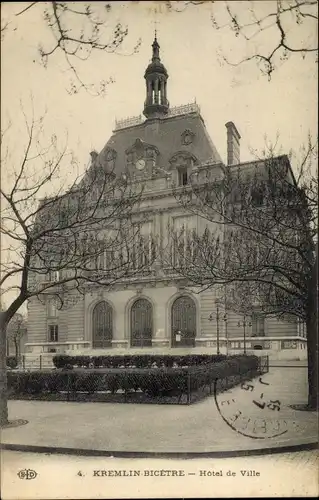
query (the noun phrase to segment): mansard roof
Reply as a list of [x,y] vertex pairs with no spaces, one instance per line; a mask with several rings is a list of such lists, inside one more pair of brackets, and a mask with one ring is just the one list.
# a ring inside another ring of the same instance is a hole
[[[136,119],[137,124],[129,125],[133,122],[128,120],[128,126],[118,126],[102,150],[99,154],[98,160],[103,164],[107,150],[111,149],[117,152],[115,170],[116,174],[121,174],[126,169],[126,156],[128,151],[133,147],[137,140],[146,145],[153,146],[159,151],[158,162],[158,166],[165,168],[169,168],[170,164],[170,160],[176,153],[183,152],[187,152],[196,157],[199,163],[210,161],[217,163],[222,163],[222,160],[215,146],[210,138],[200,113],[197,105],[184,106],[186,107],[174,108],[181,111],[189,109],[191,111],[174,115],[172,112],[168,117],[148,119],[143,122]],[[184,138],[186,133],[190,135],[191,139],[189,143],[185,144]]]

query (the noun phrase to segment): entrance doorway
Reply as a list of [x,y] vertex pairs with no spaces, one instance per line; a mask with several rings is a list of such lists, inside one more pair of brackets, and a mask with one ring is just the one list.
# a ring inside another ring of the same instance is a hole
[[188,296],[181,296],[176,299],[172,305],[171,322],[172,343],[172,347],[195,347],[196,327],[196,305],[193,299]]
[[131,309],[131,347],[152,347],[153,316],[152,311],[152,305],[149,300],[142,298],[135,301]]
[[102,301],[97,304],[94,308],[92,318],[93,325],[92,332],[92,348],[107,348],[112,346],[113,326],[113,312],[112,308],[106,301]]

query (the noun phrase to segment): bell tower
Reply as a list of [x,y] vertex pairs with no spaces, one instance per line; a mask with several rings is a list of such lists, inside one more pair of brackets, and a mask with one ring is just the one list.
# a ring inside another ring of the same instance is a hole
[[157,35],[155,30],[155,37],[152,46],[152,60],[146,69],[144,76],[146,83],[146,97],[143,114],[148,118],[155,118],[168,113],[169,105],[167,98],[167,84],[168,74],[165,67],[160,60],[159,51],[160,47],[157,39]]

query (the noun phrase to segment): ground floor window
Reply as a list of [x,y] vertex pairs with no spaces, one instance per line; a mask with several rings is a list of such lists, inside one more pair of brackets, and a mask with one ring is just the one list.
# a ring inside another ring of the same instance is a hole
[[49,342],[58,342],[58,325],[56,324],[52,325],[49,325],[48,330],[49,328]]

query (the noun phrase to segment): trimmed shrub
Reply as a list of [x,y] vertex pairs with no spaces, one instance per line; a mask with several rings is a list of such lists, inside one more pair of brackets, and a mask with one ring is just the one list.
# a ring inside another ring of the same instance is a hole
[[178,355],[162,355],[146,354],[128,355],[116,355],[112,356],[108,355],[92,356],[87,356],[81,355],[77,356],[57,355],[53,357],[53,362],[56,368],[65,368],[68,366],[76,366],[80,368],[88,368],[92,366],[95,368],[118,368],[123,367],[127,368],[135,366],[137,368],[150,368],[154,367],[163,368],[169,368],[175,366],[180,367],[184,367],[196,365],[204,365],[218,362],[227,358],[225,355],[193,355],[191,354],[182,356]]
[[72,357],[68,355],[57,355],[53,357],[53,362],[56,368],[64,368],[67,366],[65,365],[71,364]]
[[[216,363],[205,363],[184,368],[129,368],[123,369],[119,367],[89,369],[81,368],[70,371],[62,370],[56,370],[49,372],[8,372],[8,386],[9,394],[13,397],[28,395],[38,400],[48,394],[66,393],[69,401],[77,398],[85,392],[92,401],[92,395],[98,391],[105,393],[118,394],[126,399],[128,393],[142,392],[147,398],[159,401],[166,397],[179,397],[178,402],[183,395],[187,395],[187,402],[191,402],[191,395],[196,393],[205,395],[205,388],[209,386],[209,393],[212,393],[212,385],[217,381],[217,390],[221,391],[237,384],[245,377],[252,377],[258,375],[258,356],[237,355]],[[108,363],[112,361],[113,366],[123,362],[124,358],[119,356],[115,360],[111,357],[107,358]],[[149,358],[138,357],[138,362],[142,364],[151,362]],[[128,357],[125,361],[127,363],[132,362],[132,358]],[[183,356],[179,363],[186,363]],[[101,357],[100,361],[106,362],[105,357]],[[158,358],[157,363],[161,363],[161,357]],[[85,363],[89,362],[87,357]],[[76,360],[75,356],[72,361]]]
[[18,360],[17,360],[16,356],[8,356],[6,359],[6,366],[11,369],[13,369],[17,368],[18,364]]

